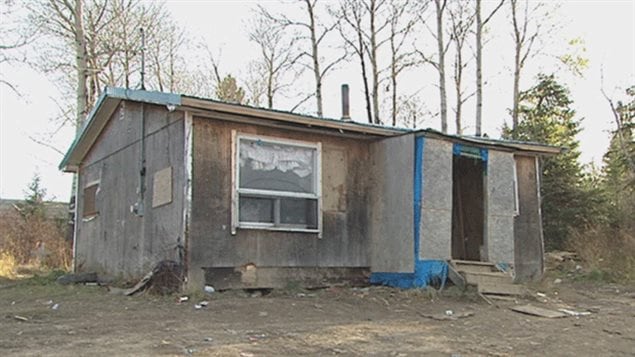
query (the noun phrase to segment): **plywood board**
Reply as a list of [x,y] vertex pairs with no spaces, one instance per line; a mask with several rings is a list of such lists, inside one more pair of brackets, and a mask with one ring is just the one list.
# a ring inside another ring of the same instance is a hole
[[513,311],[530,315],[548,318],[559,318],[568,316],[564,313],[559,311],[551,310],[534,306],[528,304],[528,305],[515,306],[510,308]]
[[153,190],[152,207],[155,208],[172,202],[172,168],[171,166],[158,171],[154,174],[153,183]]

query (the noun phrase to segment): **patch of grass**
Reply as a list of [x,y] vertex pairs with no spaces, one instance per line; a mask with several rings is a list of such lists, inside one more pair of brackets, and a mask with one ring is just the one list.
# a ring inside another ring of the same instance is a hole
[[582,231],[574,232],[572,238],[569,242],[569,248],[578,253],[579,257],[581,258],[584,271],[577,275],[575,280],[585,280],[597,282],[614,282],[626,284],[635,283],[635,237],[632,233],[621,231],[616,232],[608,228],[593,228]]
[[611,272],[605,271],[597,268],[593,268],[588,271],[582,272],[577,274],[572,277],[572,280],[576,282],[588,282],[596,284],[601,284],[619,282],[615,279],[615,275]]
[[4,252],[0,252],[0,277],[11,279],[15,279],[16,277],[17,264],[16,260],[12,255],[7,252],[2,251]]
[[25,284],[36,285],[47,285],[56,284],[56,279],[62,275],[66,274],[66,271],[60,270],[53,270],[42,274],[36,274],[30,278],[25,280]]

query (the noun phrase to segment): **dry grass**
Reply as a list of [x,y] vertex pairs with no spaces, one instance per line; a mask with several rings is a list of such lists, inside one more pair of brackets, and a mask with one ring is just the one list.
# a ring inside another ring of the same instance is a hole
[[631,283],[635,282],[635,235],[631,232],[623,231],[615,231],[608,228],[594,227],[586,230],[574,232],[572,238],[569,242],[569,249],[575,251],[584,262],[589,269],[589,277],[603,279],[607,277],[617,282],[627,283]]
[[7,277],[15,277],[19,272],[19,267],[28,266],[44,271],[56,269],[69,270],[72,263],[72,255],[71,244],[65,238],[66,227],[63,223],[51,218],[32,216],[26,220],[17,212],[4,212],[0,217],[0,276]]

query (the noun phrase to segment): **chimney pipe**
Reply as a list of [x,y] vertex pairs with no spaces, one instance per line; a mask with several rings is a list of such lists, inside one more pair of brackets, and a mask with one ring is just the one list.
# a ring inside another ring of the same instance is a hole
[[350,112],[349,89],[349,88],[348,84],[343,84],[341,87],[342,112],[342,115],[341,120],[346,121],[351,121]]

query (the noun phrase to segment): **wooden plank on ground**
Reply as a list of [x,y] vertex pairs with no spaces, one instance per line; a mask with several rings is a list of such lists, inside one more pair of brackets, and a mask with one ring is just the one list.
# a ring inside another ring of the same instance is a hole
[[559,318],[568,316],[564,313],[559,311],[551,310],[539,307],[533,306],[528,304],[528,305],[515,306],[510,308],[513,311],[530,315],[548,318]]
[[456,270],[455,266],[451,263],[449,264],[448,265],[448,277],[453,284],[461,289],[465,289],[466,282],[462,275]]
[[524,289],[522,285],[511,284],[507,283],[493,284],[484,284],[480,283],[478,286],[478,292],[485,294],[510,295],[521,295],[524,293]]

